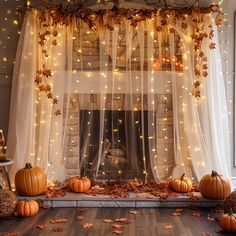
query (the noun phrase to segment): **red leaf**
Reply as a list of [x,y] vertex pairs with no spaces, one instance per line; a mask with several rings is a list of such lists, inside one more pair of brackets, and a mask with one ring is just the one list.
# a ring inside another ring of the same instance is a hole
[[54,224],[58,223],[62,223],[67,222],[67,219],[52,219],[51,218],[50,223]]
[[174,227],[173,226],[172,224],[167,224],[163,226],[165,227],[163,228],[170,230]]
[[175,216],[180,216],[182,214],[179,212],[173,212],[172,215]]
[[131,223],[131,221],[127,218],[119,218],[115,219],[115,222],[121,222],[127,224]]
[[197,210],[198,211],[193,211],[192,214],[192,216],[199,217],[201,216],[201,212]]
[[103,222],[108,223],[112,223],[112,220],[110,219],[103,219]]
[[113,233],[116,234],[121,235],[119,234],[124,234],[124,231],[122,230],[114,230]]
[[47,228],[46,224],[41,224],[37,225],[38,230],[39,229],[44,230]]
[[117,228],[119,229],[125,227],[123,225],[117,224],[112,224],[112,227]]
[[83,228],[93,228],[94,225],[91,223],[85,223],[84,225],[83,223]]
[[76,220],[77,220],[81,221],[85,219],[85,216],[77,216]]
[[184,211],[184,209],[182,208],[178,208],[174,211],[179,213]]

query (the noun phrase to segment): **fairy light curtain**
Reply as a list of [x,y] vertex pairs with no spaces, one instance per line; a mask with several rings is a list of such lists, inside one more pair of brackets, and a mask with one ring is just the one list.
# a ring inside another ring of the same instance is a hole
[[[139,22],[133,27],[130,20],[125,20],[111,30],[107,28],[101,28],[96,31],[91,30],[83,20],[74,19],[69,26],[57,25],[54,30],[58,31],[57,46],[51,44],[53,37],[45,43],[45,47],[49,55],[46,59],[47,68],[51,68],[52,74],[48,76],[53,95],[56,100],[59,116],[54,116],[55,111],[46,94],[39,91],[40,87],[34,84],[33,79],[44,62],[38,43],[38,34],[41,30],[37,11],[32,11],[27,14],[23,26],[17,54],[13,82],[10,122],[8,140],[8,153],[16,162],[11,171],[12,175],[27,162],[42,166],[47,172],[49,181],[64,180],[67,176],[67,165],[73,166],[71,175],[89,174],[94,177],[108,176],[107,172],[114,167],[116,176],[122,176],[125,167],[142,170],[142,177],[153,176],[157,181],[163,178],[176,176],[186,172],[193,178],[201,179],[202,175],[214,169],[230,177],[230,157],[226,100],[218,47],[217,30],[215,30],[214,40],[217,49],[211,51],[209,45],[211,41],[206,39],[203,46],[208,60],[208,75],[202,86],[202,97],[197,100],[191,95],[195,77],[194,73],[196,61],[191,27],[184,28],[178,20],[175,25],[168,25],[167,31],[156,30],[161,20],[159,16]],[[204,17],[206,27],[214,21],[211,14]],[[175,163],[168,165],[168,158],[174,149],[173,156]],[[169,124],[173,108],[173,135]],[[173,106],[165,106],[160,111],[160,101]],[[187,16],[186,23],[191,20]]]

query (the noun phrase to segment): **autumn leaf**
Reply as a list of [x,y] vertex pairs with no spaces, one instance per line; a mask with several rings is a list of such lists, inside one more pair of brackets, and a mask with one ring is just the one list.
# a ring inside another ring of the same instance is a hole
[[56,37],[57,37],[58,33],[55,29],[52,33],[53,36]]
[[78,216],[77,216],[76,220],[77,220],[81,221],[85,219],[85,216],[80,216],[82,215]]
[[113,232],[114,234],[118,234],[119,235],[124,234],[124,231],[122,230],[114,230]]
[[49,77],[53,74],[51,74],[51,70],[49,69],[44,69],[43,71],[43,75],[47,77]]
[[54,98],[53,100],[53,104],[58,104],[58,99]]
[[170,28],[169,31],[171,33],[175,33],[175,29],[174,28]]
[[208,65],[207,64],[203,64],[202,67],[204,70],[208,69]]
[[134,211],[130,211],[130,213],[136,215],[140,214],[140,211],[132,210]]
[[171,230],[173,227],[173,225],[171,224],[167,224],[163,226],[165,229]]
[[60,109],[57,109],[54,113],[56,116],[61,115],[61,113]]
[[157,26],[156,30],[159,32],[161,32],[163,29],[163,27],[161,26]]
[[37,225],[38,230],[39,229],[44,230],[47,228],[46,224],[41,224]]
[[180,216],[182,214],[179,212],[174,212],[173,211],[172,216]]
[[56,227],[52,228],[52,231],[55,232],[63,232],[64,230],[64,228],[60,227]]
[[47,84],[46,86],[45,84],[44,91],[46,92],[50,92],[51,90],[51,86]]
[[63,218],[61,219],[57,218],[59,219],[50,219],[49,222],[53,224],[59,223],[63,223],[67,222],[67,219]]
[[178,208],[174,211],[179,213],[184,211],[184,209],[182,208]]
[[182,22],[181,27],[186,30],[188,26],[186,23]]
[[209,45],[210,50],[211,49],[215,49],[216,48],[216,44],[213,42],[212,41]]
[[53,97],[53,95],[50,91],[48,94],[47,92],[47,97],[50,99],[54,98]]
[[115,219],[115,222],[121,222],[127,224],[131,223],[131,221],[127,218],[119,218]]
[[215,217],[213,217],[208,214],[207,219],[208,220],[212,222],[215,222],[215,220],[216,222]]
[[56,39],[53,39],[52,41],[52,45],[55,46],[58,44]]
[[207,71],[203,71],[202,74],[203,77],[207,77],[208,76],[208,72]]
[[199,57],[204,57],[204,55],[205,55],[203,51],[202,50],[199,54]]
[[83,223],[83,228],[93,228],[94,225],[91,223],[85,223],[84,225]]
[[108,223],[112,223],[112,220],[110,219],[103,219],[103,222]]
[[40,84],[38,83],[42,83],[42,77],[38,74],[37,74],[35,79],[35,83]]
[[192,214],[192,216],[199,217],[201,216],[201,212],[197,210],[198,211],[193,211]]
[[117,224],[112,224],[112,227],[117,228],[119,229],[125,227],[123,225]]

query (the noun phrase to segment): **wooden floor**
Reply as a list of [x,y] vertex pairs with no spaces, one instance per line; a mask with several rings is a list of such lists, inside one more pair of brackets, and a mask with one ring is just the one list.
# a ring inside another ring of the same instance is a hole
[[[180,216],[173,216],[172,213],[176,210],[173,208],[140,208],[136,209],[126,208],[91,208],[83,212],[79,211],[75,208],[52,208],[48,209],[41,209],[38,215],[29,218],[13,217],[5,220],[0,219],[0,236],[5,235],[6,232],[14,232],[19,234],[17,235],[30,235],[34,236],[41,235],[47,235],[70,236],[74,235],[85,236],[104,236],[117,235],[111,231],[118,230],[123,230],[125,236],[155,236],[159,235],[184,236],[211,236],[215,235],[219,236],[228,235],[236,235],[234,234],[226,234],[219,231],[220,229],[217,222],[213,222],[207,219],[208,215],[211,217],[216,215],[215,209],[200,209],[201,215],[200,217],[192,216],[193,210],[189,209],[184,209]],[[124,224],[123,229],[116,229],[112,227],[112,223],[107,223],[103,222],[103,219],[110,219],[123,218],[125,217],[131,220],[131,224]],[[54,218],[66,218],[69,220],[65,223],[61,223],[53,224],[48,221]],[[86,223],[92,223],[95,227],[88,229],[81,226]],[[38,229],[36,225],[46,223],[46,229],[42,230]],[[86,218],[82,221],[76,220],[77,215],[84,215]],[[53,228],[63,228],[63,232],[53,232]],[[136,210],[136,212],[130,212]]]

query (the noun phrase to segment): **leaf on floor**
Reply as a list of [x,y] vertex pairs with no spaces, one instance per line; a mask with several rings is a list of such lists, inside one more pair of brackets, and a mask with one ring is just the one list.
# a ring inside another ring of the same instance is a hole
[[131,209],[130,213],[136,215],[140,214],[141,212],[140,211],[132,210]]
[[59,223],[63,223],[67,222],[67,219],[61,218],[63,219],[57,218],[59,219],[50,219],[50,223],[54,224]]
[[127,218],[119,218],[115,219],[115,222],[121,222],[126,224],[130,224],[132,222]]
[[172,224],[165,224],[164,227],[165,229],[170,230],[174,227],[173,226]]
[[55,232],[63,232],[64,230],[64,228],[60,227],[56,227],[52,228],[52,231]]
[[124,234],[124,231],[122,230],[114,230],[113,232],[114,234],[118,234],[119,235]]
[[172,216],[180,216],[182,214],[179,212],[174,212],[173,211]]
[[85,216],[82,216],[80,215],[76,217],[76,221],[77,220],[81,221],[85,219]]
[[202,235],[200,236],[212,236],[210,233],[204,232],[200,234]]
[[112,223],[112,220],[110,219],[103,219],[103,222],[108,223]]
[[174,210],[176,211],[174,212],[180,213],[184,211],[184,209],[182,208],[178,208]]
[[210,216],[208,213],[207,220],[208,220],[212,222],[215,222],[216,220],[214,216]]
[[38,230],[39,229],[44,230],[47,228],[46,224],[41,224],[37,225]]
[[85,223],[84,225],[83,223],[83,228],[93,228],[94,225],[91,223]]
[[9,232],[7,233],[6,233],[2,236],[19,236],[19,234],[15,232]]
[[112,227],[117,228],[119,229],[125,227],[123,225],[119,224],[112,224]]
[[196,211],[192,211],[192,216],[199,217],[201,216],[201,212],[197,210]]

